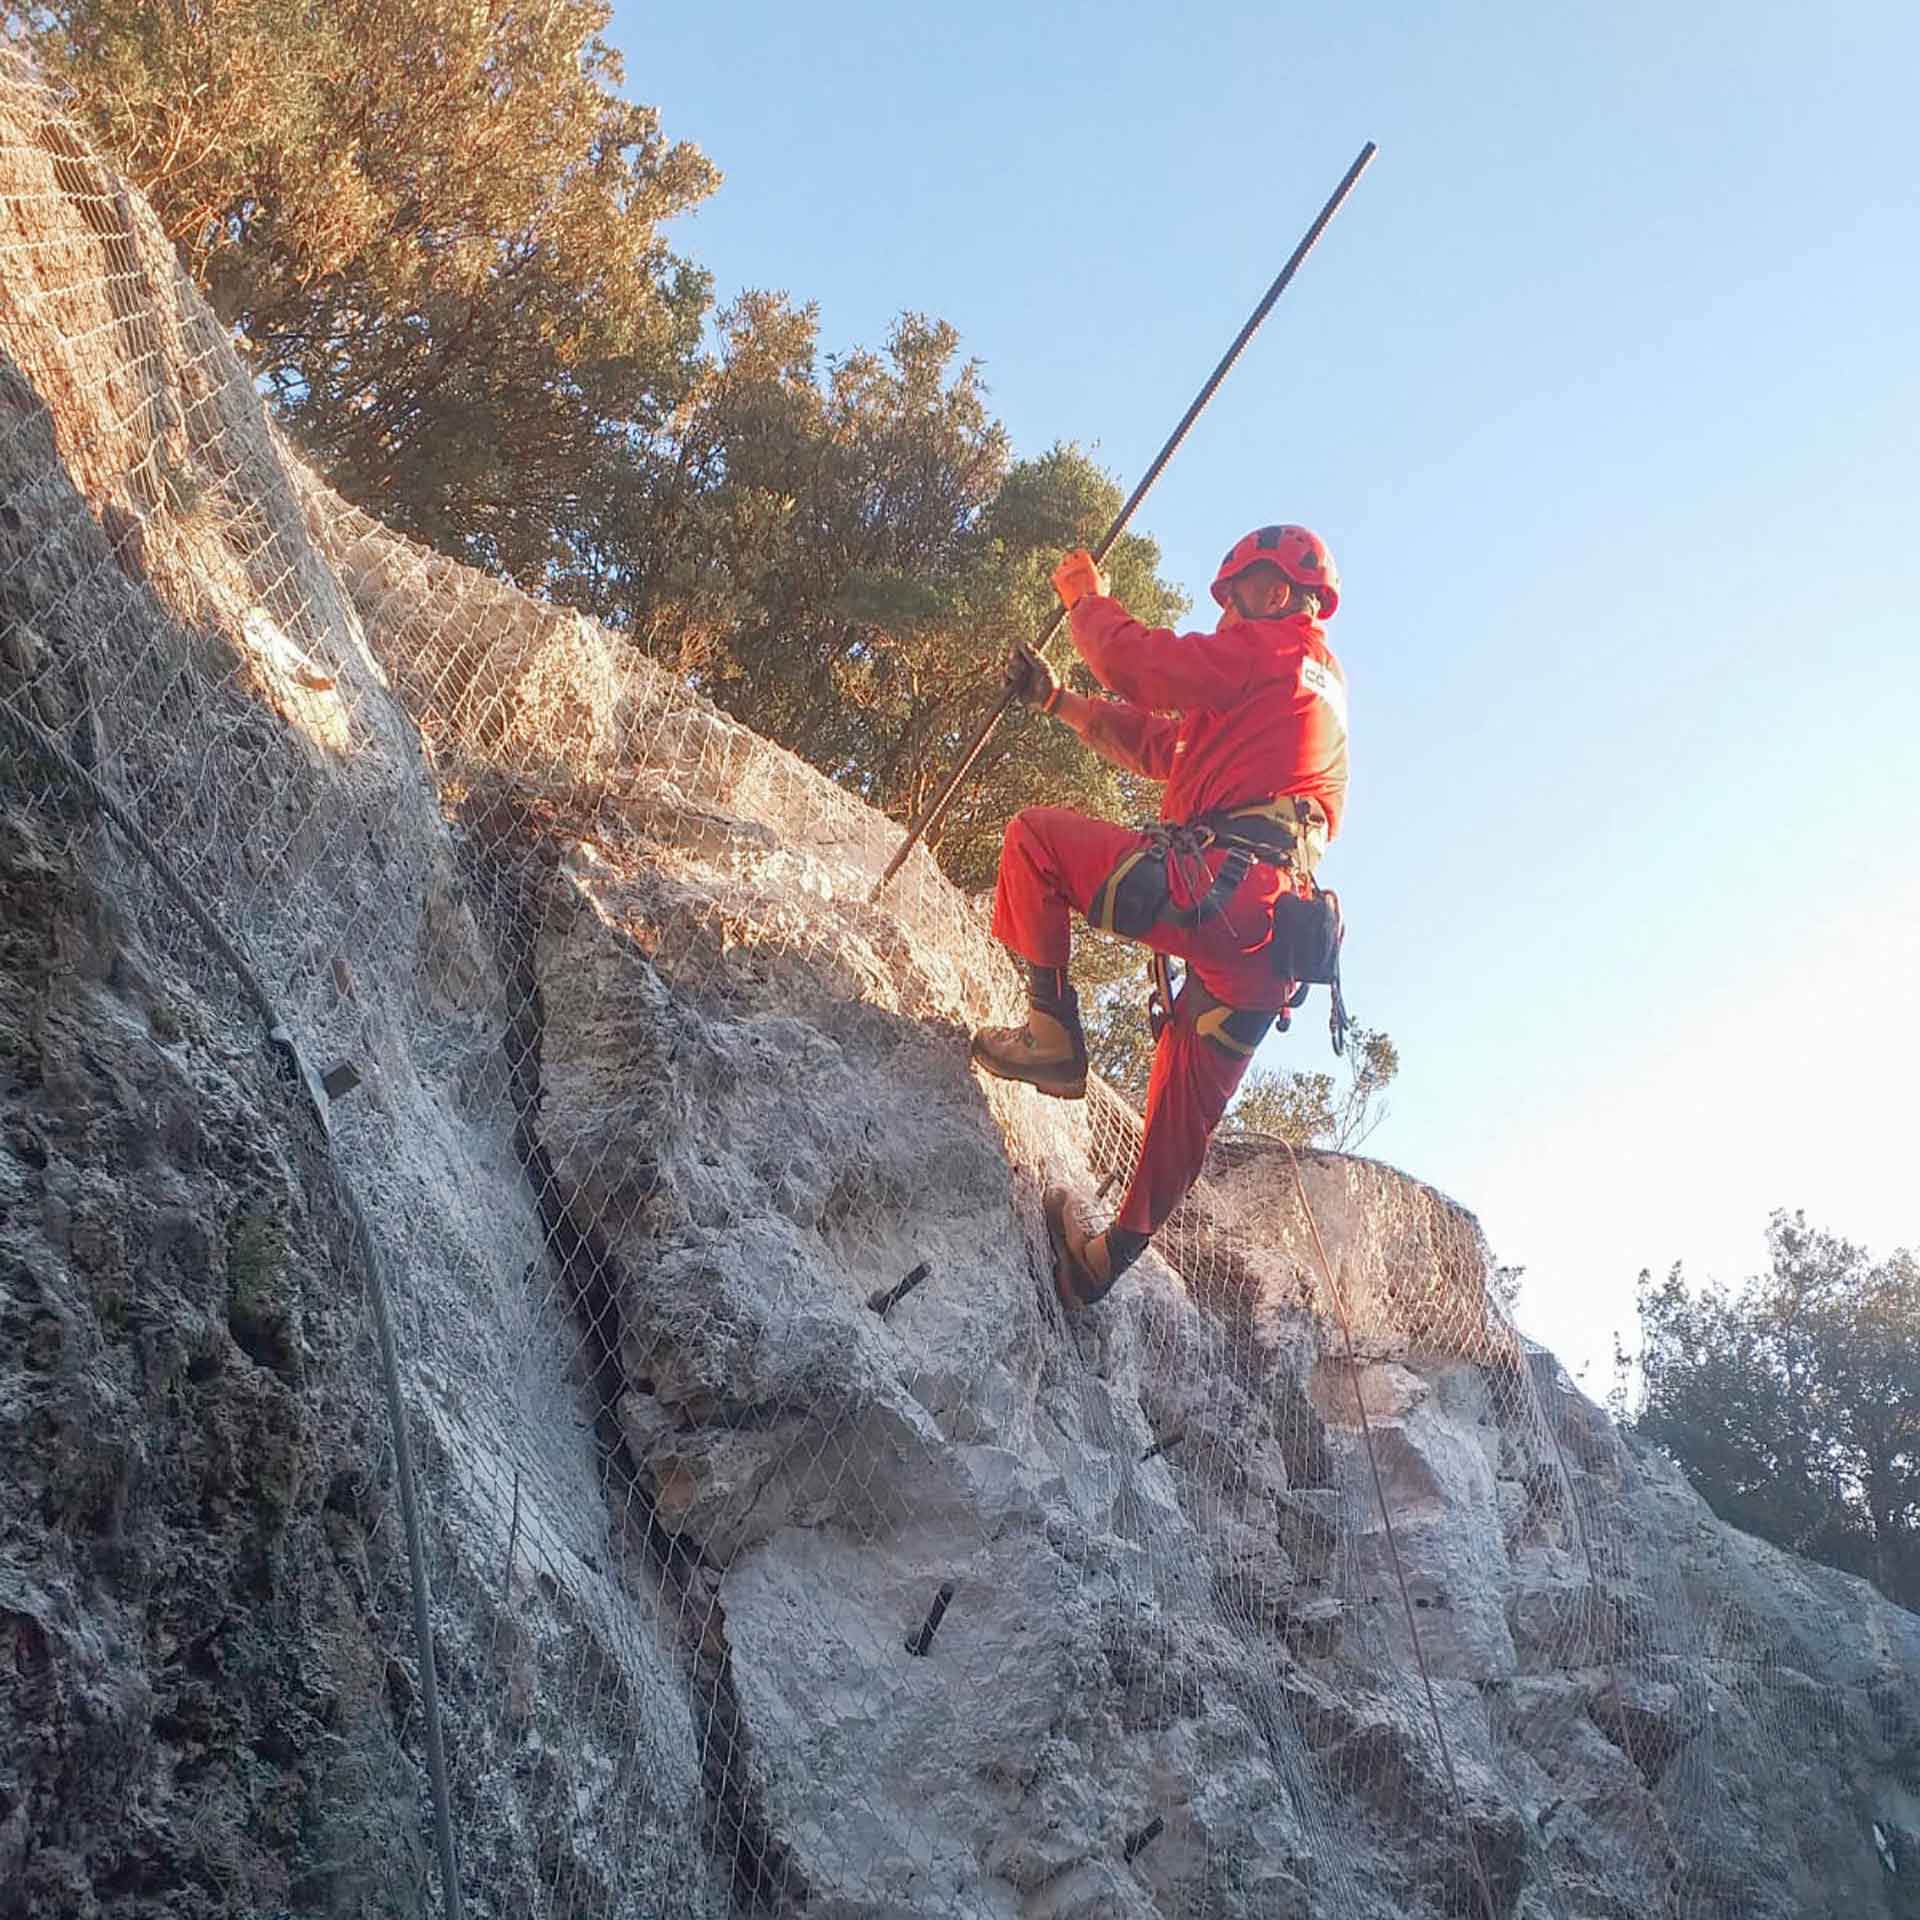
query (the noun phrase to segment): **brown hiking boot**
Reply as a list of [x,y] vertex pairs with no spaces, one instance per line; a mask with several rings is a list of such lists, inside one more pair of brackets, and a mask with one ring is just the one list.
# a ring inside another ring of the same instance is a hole
[[1055,1186],[1044,1194],[1043,1209],[1055,1255],[1055,1287],[1062,1304],[1070,1309],[1095,1304],[1110,1290],[1116,1278],[1104,1233],[1091,1233],[1081,1203],[1067,1188]]
[[1078,1014],[1077,997],[1070,992],[1054,1007],[1031,1006],[1023,1026],[983,1029],[972,1040],[969,1057],[986,1072],[1001,1079],[1023,1082],[1052,1097],[1080,1100],[1086,1094],[1087,1052]]

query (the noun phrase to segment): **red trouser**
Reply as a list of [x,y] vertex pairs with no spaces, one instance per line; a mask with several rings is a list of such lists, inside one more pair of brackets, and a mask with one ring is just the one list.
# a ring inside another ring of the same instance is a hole
[[[1071,954],[1071,911],[1086,912],[1110,873],[1148,842],[1148,835],[1062,809],[1031,808],[1009,821],[1000,863],[992,929],[995,938],[1034,965],[1066,967]],[[1192,1016],[1179,1007],[1160,1035],[1150,1076],[1140,1157],[1115,1225],[1149,1235],[1160,1226],[1191,1187],[1202,1167],[1209,1139],[1250,1062],[1193,1032]],[[1160,922],[1136,939],[1147,948],[1184,960],[1213,999],[1240,1010],[1278,1010],[1288,985],[1274,977],[1266,950],[1271,938],[1273,901],[1288,884],[1282,871],[1255,863],[1221,911],[1196,928]],[[1203,894],[1226,856],[1216,851],[1200,859],[1174,863],[1174,904],[1189,907]]]

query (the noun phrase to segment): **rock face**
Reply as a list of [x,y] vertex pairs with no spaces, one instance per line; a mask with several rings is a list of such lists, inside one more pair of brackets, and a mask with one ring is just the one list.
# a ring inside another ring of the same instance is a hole
[[[331,496],[289,459],[140,202],[96,163],[24,72],[0,71],[0,686],[0,1910],[37,1915],[394,1914],[435,1907],[421,1680],[368,1286],[387,1287],[415,1462],[465,1910],[485,1915],[1478,1916],[1887,1916],[1920,1914],[1920,1623],[1873,1592],[1722,1528],[1664,1462],[1635,1453],[1490,1303],[1479,1229],[1453,1202],[1377,1163],[1254,1147],[1228,1153],[1105,1308],[1067,1322],[1047,1291],[1037,1191],[1125,1168],[1138,1124],[1107,1094],[1071,1111],[969,1074],[963,1037],[1014,992],[976,912],[917,854],[878,907],[867,899],[895,829],[583,623],[410,547]],[[208,909],[266,991],[281,1045],[180,896]],[[358,1087],[314,1100],[288,1055],[352,1065]]]
[[[0,819],[0,1055],[7,1089],[0,1190],[0,1444],[7,1466],[0,1568],[0,1672],[6,1676],[5,1760],[0,1762],[0,1876],[11,1912],[191,1911],[231,1886],[264,1905],[334,1913],[410,1906],[424,1881],[415,1771],[393,1729],[406,1676],[392,1658],[390,1493],[342,1225],[313,1123],[254,1059],[231,1057],[194,993],[144,965],[111,903],[112,865],[85,880],[53,853],[29,812]],[[145,1831],[127,1846],[130,1813]]]

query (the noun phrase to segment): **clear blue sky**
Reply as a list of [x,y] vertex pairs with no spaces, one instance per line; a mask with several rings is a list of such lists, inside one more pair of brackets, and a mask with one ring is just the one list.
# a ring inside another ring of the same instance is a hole
[[[1500,1256],[1529,1270],[1521,1319],[1575,1366],[1606,1351],[1640,1266],[1735,1278],[1760,1266],[1768,1211],[1786,1205],[1881,1252],[1920,1241],[1912,1105],[1920,1077],[1920,537],[1920,7],[1614,2],[1605,6],[1263,7],[777,5],[711,0],[698,9],[617,8],[630,89],[723,168],[720,193],[673,234],[729,295],[755,285],[818,301],[828,346],[876,343],[906,307],[953,321],[1021,451],[1077,439],[1130,486],[1364,139],[1381,143],[1377,162],[1139,517],[1196,603],[1228,541],[1265,520],[1304,520],[1334,545],[1347,595],[1329,634],[1353,685],[1355,783],[1346,830],[1323,873],[1349,907],[1349,1001],[1403,1051],[1391,1117],[1369,1146],[1478,1211]],[[1318,1011],[1262,1058],[1329,1064]]]

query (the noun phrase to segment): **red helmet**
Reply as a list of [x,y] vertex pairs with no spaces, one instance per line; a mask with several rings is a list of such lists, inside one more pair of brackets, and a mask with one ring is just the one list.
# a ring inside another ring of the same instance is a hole
[[1319,594],[1322,615],[1329,618],[1338,608],[1340,593],[1339,573],[1326,544],[1310,530],[1296,525],[1270,525],[1253,531],[1236,543],[1223,560],[1210,590],[1214,598],[1223,608],[1229,604],[1225,589],[1231,581],[1259,562],[1275,565],[1288,579]]

